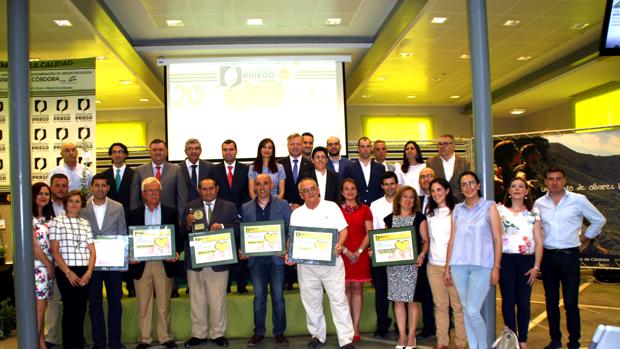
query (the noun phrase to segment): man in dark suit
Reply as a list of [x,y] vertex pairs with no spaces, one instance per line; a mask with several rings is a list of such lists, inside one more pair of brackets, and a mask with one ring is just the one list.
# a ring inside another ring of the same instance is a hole
[[186,183],[188,195],[188,202],[196,199],[200,197],[198,190],[198,184],[202,179],[211,177],[211,172],[214,164],[204,160],[200,160],[200,156],[202,152],[200,140],[193,138],[190,139],[185,142],[185,153],[187,157],[185,161],[179,164],[182,173]]
[[[122,291],[121,271],[94,271],[90,282],[89,305],[89,313],[92,327],[93,349],[105,349],[108,343],[110,348],[117,349],[125,348],[121,343],[121,325],[122,309],[121,305]],[[107,197],[108,192],[110,187],[105,176],[100,173],[93,176],[91,188],[93,195],[92,199],[88,201],[86,206],[81,212],[81,217],[89,221],[94,239],[100,236],[127,235],[127,229],[124,210],[121,204]],[[104,282],[106,291],[108,306],[108,320],[107,324],[108,334],[106,343],[106,329],[103,309],[102,290]]]
[[248,185],[248,173],[249,167],[242,163],[236,161],[237,150],[237,146],[234,140],[227,139],[223,142],[221,148],[222,150],[223,162],[214,165],[211,178],[215,180],[219,188],[218,194],[218,198],[235,203],[238,211],[240,211],[243,204],[249,200]]
[[284,197],[294,209],[303,203],[299,194],[297,186],[302,174],[311,170],[313,166],[311,161],[302,156],[303,145],[302,138],[297,132],[287,137],[287,144],[289,156],[282,158],[278,162],[283,165],[286,174],[285,187],[285,192]]
[[185,205],[187,202],[187,187],[181,169],[178,165],[167,162],[168,149],[165,141],[158,139],[154,139],[149,146],[149,150],[151,162],[137,167],[135,171],[130,190],[130,206],[132,210],[138,208],[143,204],[140,192],[140,186],[143,180],[149,177],[156,177],[160,182],[162,187],[161,198],[161,203],[165,206],[176,209],[178,214],[179,222],[181,222]]
[[333,136],[328,138],[326,147],[329,153],[329,157],[328,168],[329,169],[339,174],[339,179],[341,182],[344,178],[344,172],[348,166],[352,161],[340,155],[341,149],[341,144],[339,138]]
[[[210,339],[219,346],[228,346],[228,341],[224,336],[227,324],[227,314],[226,291],[228,283],[228,266],[224,265],[201,268],[192,268],[191,262],[192,258],[188,238],[185,247],[185,260],[188,273],[188,280],[190,291],[190,302],[192,326],[192,337],[184,343],[186,348],[199,345]],[[191,232],[194,221],[194,212],[200,211],[205,218],[207,230],[212,232],[226,228],[234,228],[237,247],[239,245],[239,217],[235,205],[231,202],[217,198],[219,188],[214,179],[207,178],[200,181],[200,198],[188,203],[185,222],[186,226],[184,232]]]
[[302,153],[303,157],[311,161],[311,157],[312,151],[314,147],[314,137],[312,133],[308,132],[305,132],[301,134],[303,145],[303,149]]
[[455,140],[453,136],[449,134],[446,134],[439,137],[437,145],[439,154],[427,160],[426,165],[435,171],[435,175],[438,177],[442,177],[449,181],[451,189],[451,191],[458,202],[464,201],[460,190],[460,186],[458,182],[460,175],[464,172],[470,169],[470,164],[466,159],[455,155]]
[[381,179],[385,170],[384,166],[376,162],[371,158],[372,152],[372,143],[368,137],[361,137],[358,141],[358,145],[359,159],[353,161],[345,170],[343,178],[349,178],[354,179],[357,183],[360,200],[363,204],[370,206],[371,203],[384,195],[381,185]]
[[140,336],[136,349],[150,348],[152,341],[151,333],[152,321],[153,297],[155,292],[158,313],[157,334],[160,344],[167,348],[176,348],[177,346],[173,339],[170,327],[171,316],[170,311],[172,284],[175,268],[175,263],[178,258],[178,252],[182,250],[183,242],[179,228],[176,210],[161,203],[162,189],[161,183],[154,177],[148,177],[141,182],[142,205],[130,211],[128,226],[157,225],[169,225],[174,227],[176,244],[175,258],[164,261],[131,262],[129,268],[131,274],[134,280],[139,311],[139,324]]
[[326,148],[321,146],[315,147],[312,152],[312,161],[314,168],[307,171],[301,176],[301,179],[306,178],[312,178],[317,182],[320,191],[321,197],[325,200],[336,202],[339,195],[339,179],[338,174],[327,168],[328,156],[328,152]]
[[[254,288],[254,300],[253,304],[254,316],[254,335],[248,340],[248,347],[254,347],[261,343],[264,338],[266,329],[265,320],[266,316],[267,294],[269,289],[271,295],[273,332],[276,343],[280,346],[288,346],[289,342],[284,333],[286,329],[286,322],[285,303],[283,295],[285,271],[284,256],[257,256],[250,257],[248,262],[251,277]],[[254,222],[276,220],[284,220],[284,234],[287,236],[291,212],[288,202],[271,195],[272,183],[270,176],[264,173],[257,175],[255,185],[257,195],[254,200],[249,201],[242,206],[242,222]],[[240,253],[241,258],[246,258]]]

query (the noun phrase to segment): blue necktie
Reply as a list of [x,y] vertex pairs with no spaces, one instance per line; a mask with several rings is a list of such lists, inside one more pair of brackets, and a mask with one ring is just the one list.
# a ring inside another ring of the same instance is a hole
[[297,183],[298,177],[298,161],[300,160],[294,159],[293,162],[294,163],[293,170],[293,175],[294,183]]
[[119,191],[120,186],[121,182],[120,169],[116,169],[115,182],[115,184],[117,192]]

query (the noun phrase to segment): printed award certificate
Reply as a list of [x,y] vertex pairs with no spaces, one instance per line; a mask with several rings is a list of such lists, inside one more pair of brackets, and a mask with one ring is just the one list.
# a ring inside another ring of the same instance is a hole
[[129,226],[130,253],[130,261],[140,261],[161,260],[174,259],[176,254],[175,247],[175,230],[174,225],[147,225],[143,226]]
[[393,229],[373,230],[369,231],[370,244],[373,252],[372,259],[372,265],[376,266],[414,264],[417,259],[417,244],[414,235],[414,227],[402,227]]
[[241,223],[240,227],[241,237],[241,251],[247,256],[255,256],[282,255],[285,250],[285,241],[284,220],[274,220],[272,221],[265,221],[246,223]]
[[336,261],[335,251],[335,247],[338,237],[338,229],[332,229],[308,227],[290,226],[289,241],[290,245],[289,252],[289,260],[296,263],[303,264],[321,265],[334,266]]
[[94,239],[94,243],[96,252],[96,261],[94,270],[103,271],[128,271],[128,235],[121,235],[107,236],[103,235]]
[[192,268],[200,268],[210,266],[232,264],[237,263],[237,250],[235,245],[234,230],[231,228],[208,232],[195,233],[189,234]]

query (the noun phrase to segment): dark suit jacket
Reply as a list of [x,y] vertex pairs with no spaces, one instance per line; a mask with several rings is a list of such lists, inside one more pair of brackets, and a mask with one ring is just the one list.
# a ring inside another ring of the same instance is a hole
[[81,210],[80,215],[83,218],[89,221],[94,238],[104,235],[127,235],[126,216],[122,205],[118,202],[108,198],[107,202],[107,206],[103,220],[101,229],[99,228],[93,206],[92,201],[88,200],[86,207]]
[[[339,171],[337,172],[339,176],[339,180],[341,181],[345,178],[344,176],[344,172],[349,165],[350,165],[352,161],[342,156],[341,157],[339,161]],[[326,167],[332,171],[336,172],[335,169],[333,162],[330,158]]]
[[[178,223],[177,214],[175,209],[162,205],[161,206],[161,225],[174,225],[175,231],[175,247],[177,252],[182,251],[183,242],[182,237]],[[145,206],[143,205],[130,211],[129,219],[127,223],[128,226],[136,226],[145,225]],[[140,279],[144,271],[145,265],[144,261],[137,264],[129,264],[129,272],[133,279]],[[167,277],[171,277],[175,276],[175,271],[176,269],[175,262],[167,262],[163,262]]]
[[303,178],[302,174],[309,171],[313,169],[313,165],[311,161],[303,157],[304,156],[300,157],[300,162],[298,165],[298,180],[295,182],[293,178],[293,175],[291,163],[290,156],[286,156],[288,157],[281,158],[278,162],[283,165],[285,172],[286,176],[285,185],[285,193],[284,198],[291,204],[297,204],[302,205],[303,201],[300,197],[297,184]]
[[385,171],[385,167],[373,160],[371,160],[370,180],[367,186],[360,161],[356,159],[345,169],[343,179],[350,178],[355,180],[358,185],[358,191],[361,202],[369,206],[374,201],[384,195],[384,192],[381,186],[381,178]]
[[[451,189],[453,195],[458,202],[462,202],[464,199],[462,195],[460,190],[460,186],[458,181],[461,174],[466,171],[470,169],[470,165],[466,159],[459,156],[455,156],[455,160],[454,169],[452,176],[449,182]],[[426,160],[426,166],[432,168],[435,172],[435,177],[441,177],[446,178],[446,174],[444,172],[441,156],[437,155],[433,157]]]
[[[191,180],[190,175],[191,174],[184,159],[184,161],[178,163],[186,183],[188,196],[187,201],[192,201],[200,197],[197,187],[194,186]],[[199,160],[197,169],[198,171],[198,179],[197,184],[201,184],[199,182],[205,178],[211,178],[211,172],[214,164],[204,160]]]
[[[235,241],[237,248],[239,245],[239,235],[240,219],[235,205],[231,202],[218,198],[215,202],[213,209],[211,220],[208,224],[219,223],[224,224],[224,228],[233,228],[235,235]],[[185,268],[200,272],[204,268],[192,268],[191,261],[192,260],[191,253],[189,246],[189,238],[188,234],[192,231],[186,227],[183,230],[184,247],[185,251]],[[184,218],[189,214],[189,210],[202,209],[204,213],[204,202],[199,198],[188,203]],[[214,271],[219,272],[229,270],[229,266],[227,265],[212,266]]]
[[[288,202],[285,200],[272,196],[271,198],[269,214],[269,220],[283,220],[285,227],[285,233],[288,239],[289,223],[290,223],[291,209]],[[242,207],[241,216],[243,222],[257,222],[256,213],[256,208],[257,206],[256,199],[246,202]],[[276,264],[283,265],[285,260],[281,257],[271,256]],[[248,262],[248,266],[252,267],[255,258],[268,258],[269,256],[264,257],[251,257]]]
[[[325,193],[325,197],[321,199],[330,201],[337,202],[339,194],[339,189],[340,181],[337,173],[329,169],[326,169],[327,173]],[[302,178],[311,178],[317,181],[316,173],[314,169],[304,173]]]
[[219,187],[218,198],[235,203],[238,213],[241,209],[241,207],[245,202],[250,201],[248,189],[248,174],[249,166],[236,161],[234,170],[232,188],[229,186],[227,178],[227,171],[225,162],[215,164],[211,173],[213,178]]
[[118,191],[116,188],[115,181],[115,170],[113,166],[102,172],[102,173],[106,178],[110,186],[107,196],[111,199],[116,201],[122,204],[125,212],[125,219],[128,215],[130,210],[130,190],[132,179],[135,173],[134,169],[127,166],[126,167],[122,177],[120,186]]

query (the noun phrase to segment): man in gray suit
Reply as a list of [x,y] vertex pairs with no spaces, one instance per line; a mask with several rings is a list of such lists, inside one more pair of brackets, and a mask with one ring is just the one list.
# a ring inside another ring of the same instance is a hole
[[[111,348],[116,349],[125,348],[121,343],[121,321],[122,309],[121,305],[122,289],[122,277],[120,271],[94,271],[90,282],[89,311],[92,327],[92,336],[94,344],[92,348],[97,349],[105,349],[107,344]],[[92,199],[88,201],[86,206],[81,212],[81,217],[89,221],[94,238],[101,236],[127,235],[127,230],[124,210],[122,204],[106,197],[110,188],[105,175],[100,173],[93,176],[91,188],[93,195]],[[102,301],[102,289],[104,282],[108,304],[108,333],[106,345],[106,331]]]
[[200,160],[200,156],[202,152],[200,140],[192,138],[185,141],[185,153],[187,157],[183,162],[179,163],[186,183],[188,195],[188,201],[194,200],[200,197],[198,190],[198,183],[203,179],[212,177],[211,174],[213,164],[204,160]]
[[140,186],[143,180],[150,177],[156,177],[160,182],[162,187],[161,196],[161,204],[167,207],[176,208],[179,218],[179,224],[183,219],[183,213],[187,200],[188,196],[186,183],[181,169],[178,165],[172,164],[166,161],[168,153],[167,145],[162,139],[154,139],[149,146],[149,150],[151,162],[137,167],[132,180],[130,195],[130,206],[131,210],[139,208],[143,204],[141,194],[141,190]]
[[458,181],[461,174],[470,169],[470,165],[466,159],[455,155],[455,138],[450,134],[444,134],[439,137],[437,144],[439,154],[427,160],[427,167],[431,168],[435,171],[436,177],[442,177],[449,181],[453,195],[458,202],[464,201],[461,193]]
[[394,172],[395,170],[395,164],[390,164],[386,162],[387,154],[387,147],[385,141],[381,140],[376,140],[373,145],[373,152],[375,157],[375,161],[385,167],[385,171],[389,171]]

